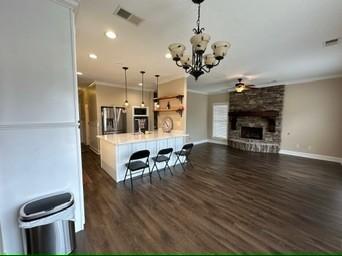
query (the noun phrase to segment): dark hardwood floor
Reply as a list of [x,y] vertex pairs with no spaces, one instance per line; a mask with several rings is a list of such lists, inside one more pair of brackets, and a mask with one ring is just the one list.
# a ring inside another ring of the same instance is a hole
[[268,252],[300,252],[327,251],[342,252],[342,168],[340,164],[281,155],[266,154],[245,152],[228,148],[222,145],[204,144],[195,146],[192,156],[193,168],[183,172],[179,166],[172,177],[169,172],[163,173],[161,182],[155,172],[153,176],[153,184],[150,186],[148,177],[134,180],[134,193],[130,192],[129,183],[117,184],[100,168],[99,157],[87,149],[83,154],[84,182],[86,217],[85,231],[77,233],[78,252]]

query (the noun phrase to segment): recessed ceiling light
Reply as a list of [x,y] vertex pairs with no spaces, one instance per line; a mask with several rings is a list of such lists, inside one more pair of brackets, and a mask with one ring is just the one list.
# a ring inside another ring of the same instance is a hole
[[97,59],[97,55],[96,55],[92,53],[90,55],[89,53],[89,58],[93,59]]
[[169,53],[166,53],[165,56],[165,58],[169,59],[173,56]]
[[138,86],[142,86],[142,85],[141,81],[139,84],[138,82]]
[[83,75],[83,73],[81,72],[77,72],[77,75]]
[[116,34],[112,31],[107,31],[105,34],[108,38],[113,39],[117,38],[116,37]]

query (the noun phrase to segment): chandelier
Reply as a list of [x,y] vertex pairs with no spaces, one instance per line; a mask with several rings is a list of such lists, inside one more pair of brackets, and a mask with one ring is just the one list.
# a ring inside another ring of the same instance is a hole
[[209,34],[203,33],[205,29],[200,27],[200,5],[205,0],[192,0],[194,4],[198,4],[198,9],[197,28],[194,28],[193,31],[195,35],[191,37],[190,41],[192,45],[192,56],[184,54],[185,50],[185,46],[180,43],[175,43],[171,44],[168,48],[172,56],[172,58],[176,63],[177,66],[184,68],[185,72],[190,74],[195,77],[195,81],[200,76],[205,73],[209,73],[212,68],[218,65],[227,53],[227,51],[231,46],[229,42],[223,41],[218,41],[211,45],[213,52],[212,54],[204,54],[211,37]]

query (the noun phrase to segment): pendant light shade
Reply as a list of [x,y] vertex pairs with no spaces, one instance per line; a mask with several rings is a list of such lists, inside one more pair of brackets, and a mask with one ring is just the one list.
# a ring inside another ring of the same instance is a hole
[[[157,87],[157,96],[156,97],[158,98],[159,84],[159,80],[158,82],[160,75],[155,75],[156,79]],[[160,108],[159,100],[157,100],[155,107],[158,109],[159,108]]]
[[144,77],[145,71],[140,71],[140,72],[142,75],[142,82],[141,80],[142,85],[142,89],[141,93],[142,97],[141,107],[145,107],[144,100]]
[[127,97],[127,73],[128,67],[123,67],[125,74],[125,98],[124,107],[126,107],[126,109],[129,105]]

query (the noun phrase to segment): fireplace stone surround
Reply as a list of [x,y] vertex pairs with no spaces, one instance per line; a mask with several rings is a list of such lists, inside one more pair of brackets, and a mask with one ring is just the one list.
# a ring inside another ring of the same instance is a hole
[[[284,92],[284,85],[274,86],[249,90],[241,93],[231,92],[229,96],[229,116],[228,139],[228,145],[235,148],[247,151],[270,153],[278,153],[280,148],[281,136],[281,128],[283,104]],[[242,129],[250,128],[255,131],[262,129],[262,136],[253,136],[259,138],[244,138]]]

